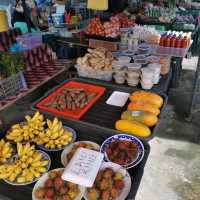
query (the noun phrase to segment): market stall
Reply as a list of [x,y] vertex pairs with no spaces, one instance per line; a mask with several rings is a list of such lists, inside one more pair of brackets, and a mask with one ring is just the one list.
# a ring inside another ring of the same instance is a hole
[[[148,142],[153,138],[159,127],[164,115],[171,81],[176,86],[180,76],[182,60],[186,55],[192,43],[191,34],[184,32],[165,31],[161,33],[150,27],[137,26],[134,19],[126,13],[116,13],[115,9],[102,18],[102,11],[87,11],[84,2],[81,8],[74,5],[75,10],[67,6],[67,10],[63,10],[63,6],[59,6],[55,13],[50,12],[48,20],[50,33],[20,35],[13,33],[2,33],[8,40],[1,40],[3,55],[11,55],[10,50],[16,57],[16,51],[21,54],[20,58],[26,58],[26,65],[23,69],[26,86],[25,90],[21,88],[6,96],[1,94],[0,119],[0,194],[12,199],[31,199],[36,200],[49,199],[74,200],[124,200],[135,199],[150,150]],[[78,48],[74,57],[76,61],[73,64],[74,78],[69,78],[69,69],[71,65],[68,60],[58,59],[53,59],[52,49],[56,51],[58,58],[65,58],[70,46]],[[155,17],[153,13],[162,14],[147,8],[146,15]],[[103,11],[107,9],[108,2],[104,0],[101,6]],[[167,12],[162,23],[171,23],[171,19],[167,21]],[[99,5],[90,0],[90,8]],[[40,39],[38,43],[33,41],[34,36]],[[42,42],[49,43],[52,48]],[[81,9],[82,15],[78,15]]]

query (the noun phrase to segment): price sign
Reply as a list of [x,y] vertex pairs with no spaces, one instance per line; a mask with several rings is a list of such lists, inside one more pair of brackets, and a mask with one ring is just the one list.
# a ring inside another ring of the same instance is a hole
[[72,182],[77,184],[82,185],[86,187],[92,187],[99,169],[103,160],[103,154],[99,153],[99,152],[83,148],[79,148],[76,152],[75,154],[66,168],[64,172],[62,177],[64,180]]

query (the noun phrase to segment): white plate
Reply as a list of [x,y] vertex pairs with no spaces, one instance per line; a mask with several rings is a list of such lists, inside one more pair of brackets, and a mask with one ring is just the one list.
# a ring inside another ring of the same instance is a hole
[[[32,191],[32,200],[41,200],[37,198],[36,198],[34,194],[35,194],[35,192],[39,187],[43,187],[45,182],[46,182],[47,179],[48,181],[48,173],[45,173],[38,181],[35,185]],[[80,191],[79,195],[73,200],[81,200],[85,192],[85,187],[79,186]],[[50,171],[55,171],[64,170],[64,168],[58,168],[56,169]]]
[[[123,189],[120,194],[116,199],[112,199],[115,200],[122,200],[126,199],[126,198],[130,192],[131,188],[131,178],[127,170],[126,170],[119,165],[111,162],[105,162],[103,163],[102,164],[100,170],[104,170],[106,168],[111,168],[113,171],[122,173],[122,174],[124,177],[123,182],[124,180],[124,184],[125,184]],[[84,195],[85,200],[88,200],[87,195],[87,189]]]
[[120,92],[118,91],[114,91],[107,101],[105,102],[109,105],[117,106],[119,107],[123,107],[126,103],[130,95],[129,93]]
[[[26,182],[27,183],[22,183],[12,182],[6,179],[4,179],[5,182],[11,185],[18,186],[22,186],[30,184],[35,182],[40,179],[40,178],[44,173],[38,178],[36,178],[32,181]],[[50,168],[51,164],[51,160],[49,155],[45,152],[40,150],[35,150],[37,151],[41,153],[42,153],[42,160],[48,160],[49,162],[47,166],[46,167],[47,172]],[[10,159],[15,159],[19,156],[15,155]],[[8,161],[11,162],[11,161],[12,160]]]
[[89,141],[80,141],[73,143],[68,146],[62,151],[61,158],[61,162],[64,167],[66,167],[67,163],[68,164],[67,155],[69,152],[70,154],[70,152],[74,146],[79,144],[82,143],[91,144],[93,146],[94,150],[100,151],[98,150],[100,150],[100,146],[96,143]]

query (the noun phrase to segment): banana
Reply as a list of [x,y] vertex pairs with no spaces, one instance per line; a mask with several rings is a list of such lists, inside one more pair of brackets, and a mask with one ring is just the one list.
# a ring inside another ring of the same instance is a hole
[[17,178],[17,183],[25,183],[26,182],[26,178],[21,176],[22,177]]
[[28,181],[32,181],[34,178],[34,176],[32,172],[30,170],[25,177],[26,180]]
[[57,118],[54,118],[52,125],[52,127],[56,126],[58,123],[59,122]]
[[21,127],[21,125],[19,124],[15,124],[14,126],[13,124],[11,128],[14,129],[20,129]]
[[47,119],[47,124],[50,129],[51,129],[52,125],[52,124],[51,120]]
[[37,167],[37,171],[40,173],[43,173],[47,171],[45,167],[40,167],[38,169]]
[[37,167],[41,166],[41,162],[39,161],[31,163],[32,168],[33,167]]
[[18,142],[21,142],[23,140],[23,136],[20,136],[15,139],[13,140],[17,143]]
[[5,142],[2,138],[2,140],[0,140],[0,164],[3,163],[4,163],[10,158],[11,158],[13,150],[13,149],[10,143],[9,142]]

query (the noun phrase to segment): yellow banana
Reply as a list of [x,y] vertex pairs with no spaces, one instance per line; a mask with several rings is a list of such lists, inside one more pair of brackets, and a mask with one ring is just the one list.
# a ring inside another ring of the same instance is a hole
[[22,177],[17,178],[17,182],[20,183],[25,183],[26,182],[26,178],[21,176]]
[[23,140],[23,136],[20,136],[15,139],[13,140],[17,143],[18,142],[21,142]]
[[41,166],[41,162],[39,161],[31,163],[32,168],[33,167],[37,167]]
[[44,167],[40,167],[36,169],[38,172],[43,173],[47,171],[48,170]]
[[52,126],[53,126],[53,127],[57,125],[59,121],[58,122],[58,118],[54,118]]
[[21,129],[21,125],[19,124],[14,124],[16,125],[12,125],[11,129]]
[[20,157],[22,154],[22,152],[23,148],[21,143],[17,143],[17,152]]

